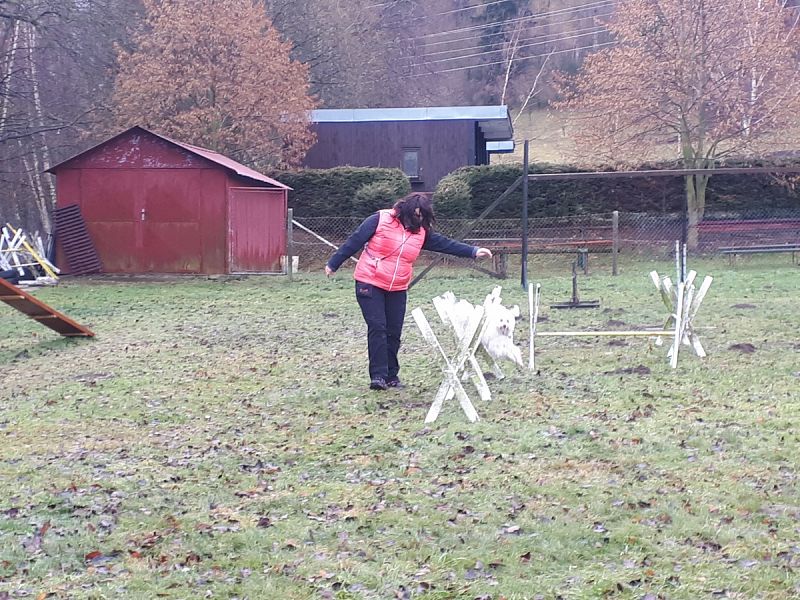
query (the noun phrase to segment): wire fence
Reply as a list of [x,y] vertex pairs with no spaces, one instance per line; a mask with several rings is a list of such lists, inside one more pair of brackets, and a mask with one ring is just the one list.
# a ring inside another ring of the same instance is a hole
[[[685,225],[683,214],[654,214],[620,212],[565,217],[531,218],[528,223],[528,239],[529,259],[535,259],[537,255],[560,254],[611,254],[615,249],[620,261],[627,257],[650,258],[655,260],[668,259],[673,255],[676,240],[683,240]],[[794,210],[742,213],[707,212],[696,228],[696,245],[689,252],[693,255],[711,255],[734,249],[746,249],[751,252],[772,248],[797,247],[800,254],[800,207]],[[522,219],[487,219],[474,223],[469,220],[437,220],[436,231],[471,244],[491,248],[496,255],[495,270],[502,274],[507,257],[521,254],[522,236]],[[335,251],[331,245],[340,246],[360,223],[361,219],[326,217],[296,219],[297,224],[311,231],[295,226],[292,234],[293,254],[299,256],[300,270],[320,269]],[[437,256],[424,252],[419,262],[423,267]],[[448,258],[444,265],[464,265],[464,260]]]

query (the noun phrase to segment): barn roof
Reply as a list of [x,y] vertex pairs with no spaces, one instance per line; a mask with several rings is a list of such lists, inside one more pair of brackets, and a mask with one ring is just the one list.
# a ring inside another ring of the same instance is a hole
[[278,181],[256,171],[221,154],[205,148],[184,143],[148,130],[140,126],[134,126],[78,154],[73,156],[45,171],[53,174],[59,169],[76,159],[83,156],[116,139],[137,130],[163,140],[219,165],[240,176],[257,181],[270,184],[272,186],[283,189],[292,189]]
[[371,122],[382,121],[420,121],[443,120],[472,120],[477,122],[487,141],[502,141],[509,140],[513,134],[513,129],[507,106],[503,105],[487,106],[418,107],[414,108],[339,109],[320,109],[311,111],[311,122],[317,123]]

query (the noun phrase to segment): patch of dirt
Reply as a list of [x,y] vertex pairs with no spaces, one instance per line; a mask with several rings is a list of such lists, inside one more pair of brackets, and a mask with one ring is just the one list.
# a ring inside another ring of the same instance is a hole
[[750,354],[755,352],[756,348],[753,344],[747,343],[739,343],[730,345],[728,350],[737,351],[746,354]]
[[631,374],[642,375],[647,375],[651,374],[651,369],[648,367],[643,365],[639,365],[635,367],[620,368],[613,371],[608,371],[603,374],[610,375],[627,375]]
[[83,276],[68,276],[68,279],[75,281],[80,277],[81,282],[86,282],[97,284],[133,283],[148,282],[167,282],[184,283],[203,280],[222,281],[242,280],[248,277],[245,275],[229,275],[225,274],[219,275],[195,274],[153,273],[127,274],[123,273],[102,273]]
[[626,340],[620,339],[615,339],[608,342],[607,345],[613,347],[625,347],[629,345],[629,344]]
[[756,309],[757,307],[758,306],[752,304],[746,303],[738,303],[740,304],[735,304],[731,306],[732,308],[745,309]]
[[611,319],[607,321],[607,325],[610,327],[622,327],[627,325],[626,322],[619,320],[613,319]]
[[116,376],[112,373],[99,372],[97,373],[89,373],[79,374],[73,377],[75,380],[83,383],[87,383],[93,385],[102,380],[112,379]]

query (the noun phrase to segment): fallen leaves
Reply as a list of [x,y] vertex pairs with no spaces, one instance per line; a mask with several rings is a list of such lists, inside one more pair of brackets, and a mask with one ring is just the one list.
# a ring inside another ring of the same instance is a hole
[[651,371],[650,367],[640,364],[634,367],[628,367],[618,368],[614,370],[604,372],[604,374],[609,375],[650,375],[652,371]]
[[273,523],[269,516],[263,516],[261,517],[260,517],[257,523],[257,527],[262,528],[272,527]]
[[48,520],[38,528],[32,536],[23,540],[22,544],[24,549],[30,554],[34,554],[40,551],[44,537],[47,532],[51,527],[51,522]]
[[93,560],[102,556],[102,552],[98,551],[95,551],[88,553],[84,556],[84,560],[87,562],[91,562]]
[[282,472],[282,468],[277,465],[269,463],[265,463],[260,459],[251,465],[247,464],[241,464],[240,469],[245,472],[269,475],[276,474]]
[[[137,345],[121,357],[88,355],[99,364],[73,372],[114,372],[116,377],[89,385],[63,377],[73,388],[54,392],[15,379],[24,388],[19,406],[5,405],[0,428],[9,476],[0,512],[0,525],[17,554],[0,559],[0,589],[25,589],[27,599],[69,582],[60,597],[102,593],[134,582],[173,597],[229,597],[248,567],[253,590],[268,579],[281,581],[288,595],[303,597],[492,597],[567,598],[586,589],[625,598],[711,597],[711,590],[755,598],[762,591],[793,598],[789,580],[770,584],[771,573],[800,571],[800,550],[791,534],[800,518],[793,453],[797,443],[792,399],[799,368],[789,360],[780,366],[789,377],[771,378],[765,364],[796,353],[796,336],[757,349],[766,358],[756,371],[725,348],[730,342],[715,329],[707,360],[687,362],[677,375],[639,344],[612,351],[598,343],[596,352],[565,350],[562,368],[544,369],[540,375],[517,373],[489,384],[502,393],[479,424],[468,425],[456,408],[433,425],[423,425],[424,411],[409,412],[405,400],[388,402],[385,411],[365,413],[357,352],[349,340],[331,340],[339,359],[320,353],[309,378],[307,357],[292,355],[292,340],[307,313],[304,302],[268,312],[256,327],[244,301],[272,282],[258,281],[241,294],[226,295],[242,316],[228,314],[224,327],[214,323],[215,315],[188,316],[179,342],[142,322]],[[640,364],[652,366],[651,376],[603,377],[603,370]],[[420,382],[420,405],[428,406],[425,365],[407,378]],[[743,339],[768,339],[743,321],[735,332]],[[320,387],[337,368],[342,381],[336,390]],[[740,579],[736,584],[710,579],[721,572]],[[179,577],[196,587],[166,588]],[[546,571],[539,590],[527,583]],[[72,568],[61,549],[71,544]],[[47,584],[34,573],[54,573]],[[607,566],[600,584],[596,565]],[[44,404],[52,396],[60,399],[54,408]],[[135,371],[144,365],[150,369],[143,378]],[[201,369],[209,379],[191,379]],[[337,318],[321,324],[341,327]],[[544,358],[560,356],[554,347]]]
[[96,550],[86,554],[84,557],[84,562],[91,567],[98,567],[117,560],[122,556],[122,552],[117,550],[106,553]]

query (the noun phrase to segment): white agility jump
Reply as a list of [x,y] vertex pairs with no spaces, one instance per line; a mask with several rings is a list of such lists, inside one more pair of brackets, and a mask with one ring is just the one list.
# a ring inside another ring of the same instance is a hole
[[[444,362],[444,378],[435,396],[432,404],[425,419],[425,423],[430,423],[436,420],[445,400],[450,399],[455,395],[470,422],[474,422],[480,419],[461,382],[460,377],[464,370],[467,362],[472,363],[475,359],[474,354],[480,341],[479,330],[484,323],[484,307],[476,307],[458,343],[454,358],[450,359],[445,352],[421,309],[417,307],[412,311],[412,315],[423,336],[438,352]],[[485,390],[488,394],[488,385]]]
[[680,282],[675,287],[669,277],[660,277],[656,271],[651,271],[650,277],[659,293],[669,313],[662,328],[656,328],[637,330],[561,331],[542,331],[537,329],[538,310],[540,302],[540,285],[529,284],[528,293],[531,318],[529,328],[530,335],[529,344],[529,369],[535,370],[535,337],[630,337],[639,336],[656,338],[656,345],[661,345],[664,338],[671,338],[670,350],[667,355],[672,368],[677,368],[679,351],[681,344],[690,345],[698,357],[705,358],[706,354],[695,329],[694,321],[700,307],[713,281],[712,276],[706,276],[699,289],[695,289],[696,271],[689,271],[685,282]]
[[[455,341],[455,351],[450,358],[437,337],[421,308],[414,308],[412,315],[425,340],[435,349],[443,364],[442,369],[444,376],[425,419],[426,424],[436,420],[445,402],[455,397],[471,423],[479,420],[478,414],[462,382],[471,380],[481,401],[491,401],[491,392],[475,354],[481,349],[485,350],[496,378],[501,380],[504,376],[497,360],[508,360],[521,367],[523,363],[520,350],[513,343],[514,319],[520,315],[518,307],[507,308],[502,305],[500,295],[501,287],[495,287],[482,306],[456,299],[452,292],[447,292],[432,300],[442,323],[446,326]],[[684,280],[675,285],[669,277],[660,277],[656,271],[651,271],[650,276],[668,313],[661,327],[631,330],[561,331],[542,331],[538,326],[541,291],[541,285],[531,283],[528,287],[529,331],[529,353],[528,368],[535,371],[536,339],[542,337],[654,337],[656,345],[662,345],[666,339],[670,342],[667,357],[672,368],[677,368],[679,352],[682,345],[690,346],[698,358],[707,356],[695,327],[695,319],[713,281],[712,276],[705,276],[698,289],[695,285],[697,273],[690,270]]]
[[456,349],[452,359],[448,357],[421,308],[414,308],[412,315],[425,340],[434,348],[443,361],[444,378],[439,388],[426,418],[426,424],[435,421],[444,402],[455,396],[470,421],[477,421],[479,417],[461,382],[470,379],[482,401],[491,401],[491,393],[476,356],[479,349],[483,349],[491,362],[491,367],[497,380],[505,377],[497,360],[508,360],[522,367],[521,351],[513,344],[513,332],[514,322],[519,313],[518,307],[509,308],[502,306],[499,285],[486,298],[482,306],[472,304],[465,300],[457,300],[451,291],[433,299],[433,303],[442,323],[447,327],[456,344]]

